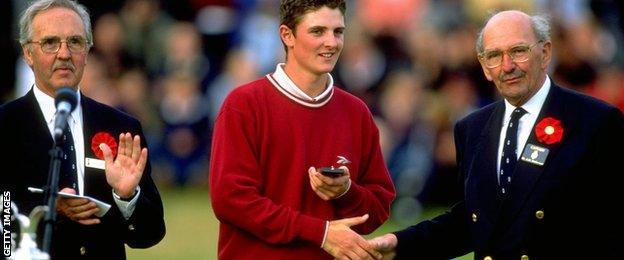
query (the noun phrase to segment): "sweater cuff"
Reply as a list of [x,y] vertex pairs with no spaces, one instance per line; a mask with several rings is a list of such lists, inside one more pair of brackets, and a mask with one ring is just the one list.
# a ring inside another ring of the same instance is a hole
[[347,194],[350,189],[352,182],[350,178],[348,181],[348,182],[346,190],[341,194],[334,199],[338,199],[342,197],[346,194]]
[[361,191],[362,187],[358,185],[358,184],[354,182],[350,182],[350,183],[349,187],[345,193],[341,195],[337,198],[333,200],[339,207],[353,207],[354,201],[361,201],[363,196]]
[[299,232],[298,233],[300,238],[305,241],[311,242],[317,245],[322,246],[324,239],[324,235],[326,228],[327,222],[323,220],[305,215],[300,215],[300,219],[298,224],[299,228]]

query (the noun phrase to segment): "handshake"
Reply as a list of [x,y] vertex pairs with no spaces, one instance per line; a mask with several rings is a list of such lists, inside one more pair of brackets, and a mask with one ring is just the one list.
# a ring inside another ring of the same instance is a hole
[[380,236],[367,240],[351,229],[352,226],[364,223],[369,218],[368,213],[362,216],[331,221],[329,222],[326,239],[321,247],[336,259],[393,259],[395,255],[395,249],[397,245],[397,239],[395,235],[391,233]]

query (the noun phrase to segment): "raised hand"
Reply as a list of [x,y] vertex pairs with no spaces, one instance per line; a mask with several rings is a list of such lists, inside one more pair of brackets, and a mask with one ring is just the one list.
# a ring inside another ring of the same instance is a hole
[[329,226],[327,232],[327,236],[322,248],[337,259],[381,259],[382,255],[378,252],[362,237],[350,228],[352,226],[364,223],[368,218],[368,214],[362,216],[337,220],[329,222]]
[[335,178],[329,177],[324,175],[317,171],[314,167],[310,167],[308,171],[310,182],[311,187],[316,194],[322,199],[327,201],[338,198],[346,192],[349,187],[350,183],[350,175],[349,170],[346,166],[342,166],[338,169],[343,169],[345,173],[339,177]]
[[[56,203],[56,208],[58,213],[74,221],[84,225],[92,225],[100,223],[100,219],[95,216],[95,215],[99,210],[95,203],[83,198],[65,198],[58,196]],[[76,190],[69,188],[65,188],[59,191],[70,194],[76,194]]]
[[114,160],[110,147],[103,143],[98,146],[103,151],[105,162],[105,171],[108,184],[113,188],[114,192],[122,198],[129,198],[133,195],[138,184],[142,176],[147,160],[147,148],[141,148],[139,135],[132,136],[130,133],[122,133],[119,137],[119,142],[117,156]]

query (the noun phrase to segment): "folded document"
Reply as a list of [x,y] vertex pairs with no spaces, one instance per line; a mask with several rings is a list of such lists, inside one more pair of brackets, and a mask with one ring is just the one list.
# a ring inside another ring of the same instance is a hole
[[[58,192],[58,195],[64,198],[72,198],[87,199],[95,203],[99,209],[99,211],[94,214],[98,217],[101,217],[105,215],[109,209],[110,209],[111,205],[91,197],[73,194],[66,193],[62,192]],[[39,188],[28,187],[28,191],[35,193],[43,193],[43,190]]]

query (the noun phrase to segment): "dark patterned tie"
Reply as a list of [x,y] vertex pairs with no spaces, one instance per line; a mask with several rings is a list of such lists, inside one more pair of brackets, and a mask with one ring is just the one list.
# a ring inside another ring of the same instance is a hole
[[517,158],[517,134],[519,126],[519,119],[528,112],[519,106],[512,112],[510,120],[506,131],[506,135],[504,141],[501,160],[500,165],[500,176],[499,181],[501,192],[504,195],[509,192],[509,187],[511,182],[511,178],[516,166]]
[[59,184],[59,190],[68,187],[73,188],[76,192],[76,194],[79,194],[77,178],[77,174],[76,155],[73,138],[72,134],[68,125],[66,125],[65,129],[61,138],[61,147],[63,153],[61,159],[60,175]]

